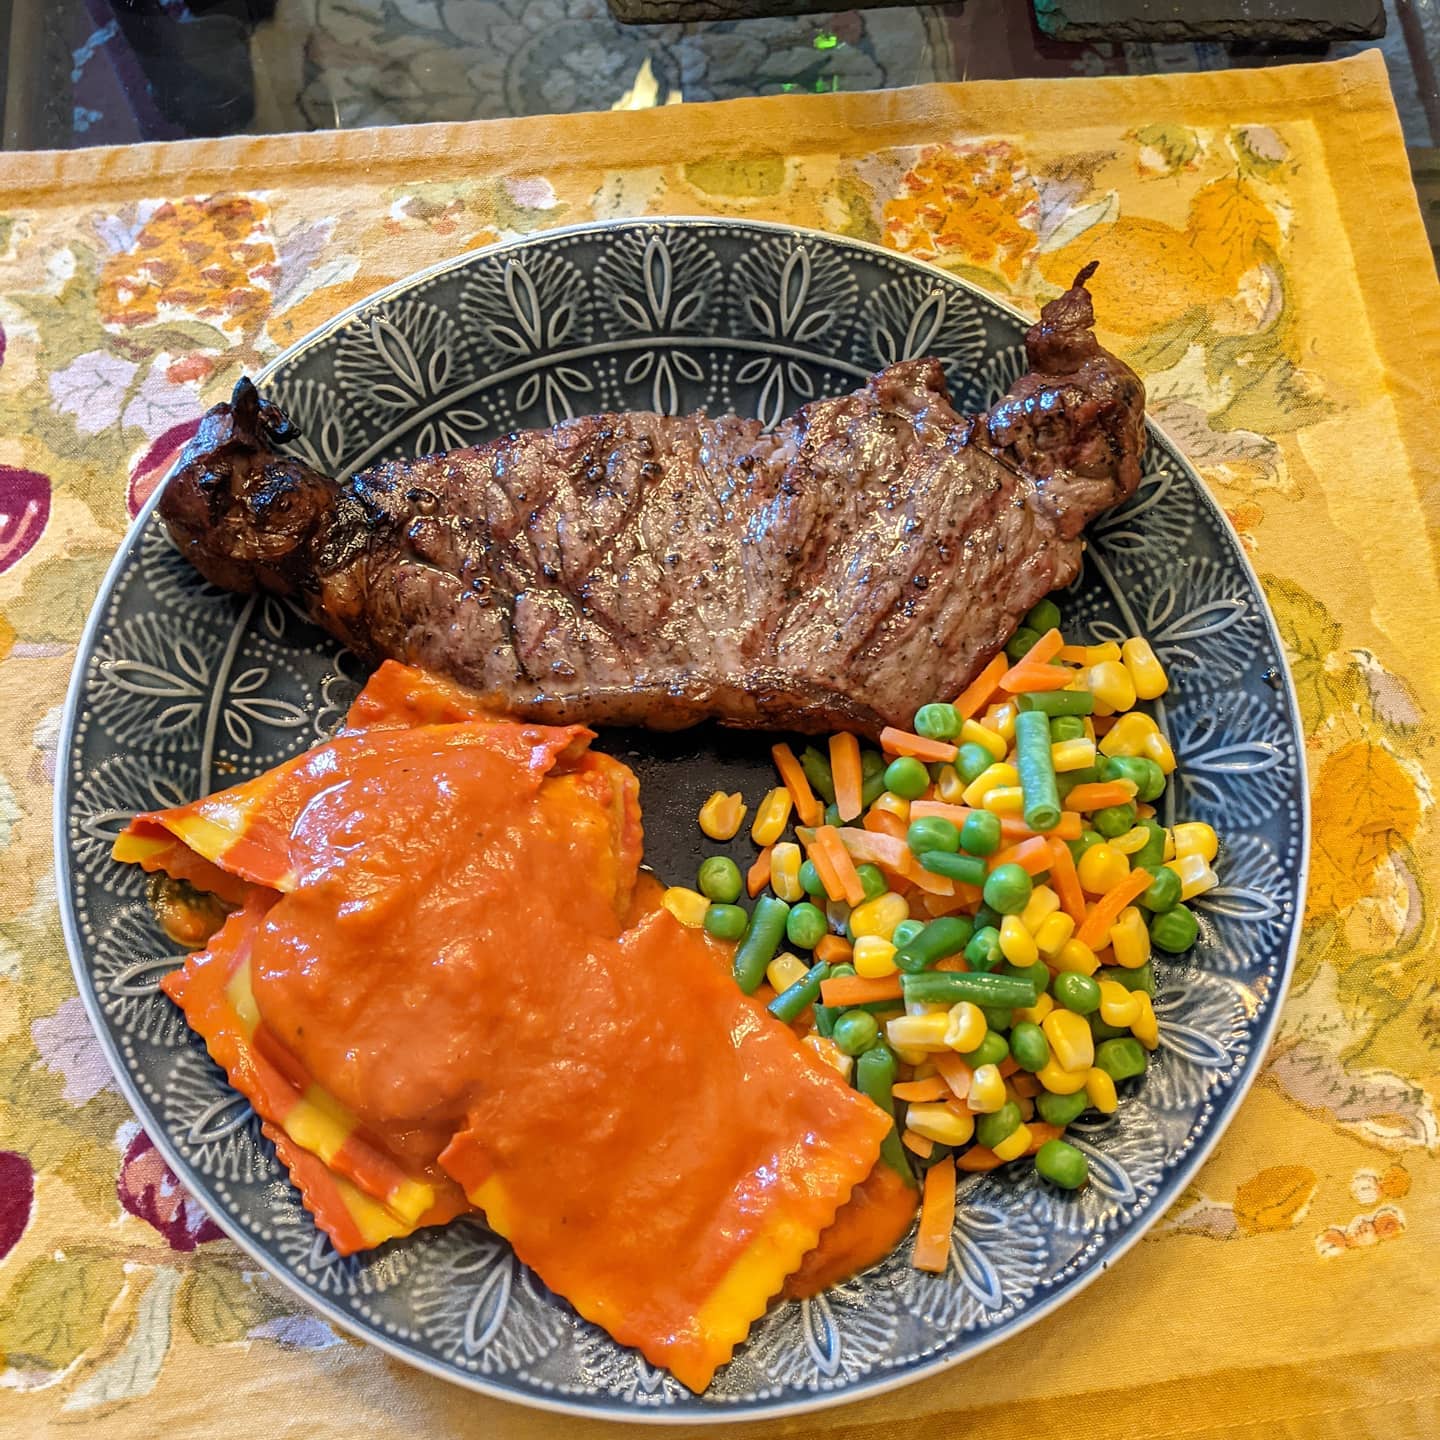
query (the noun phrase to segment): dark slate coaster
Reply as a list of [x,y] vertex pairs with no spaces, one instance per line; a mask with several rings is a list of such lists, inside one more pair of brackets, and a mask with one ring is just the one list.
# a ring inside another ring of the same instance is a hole
[[1073,43],[1288,41],[1292,43],[1353,41],[1381,37],[1387,28],[1383,0],[1032,0],[1039,28],[1050,39]]
[[[633,24],[665,24],[738,20],[835,11],[837,0],[606,0],[610,13],[619,22]],[[846,9],[891,8],[912,4],[915,0],[861,0],[857,3],[847,0]]]

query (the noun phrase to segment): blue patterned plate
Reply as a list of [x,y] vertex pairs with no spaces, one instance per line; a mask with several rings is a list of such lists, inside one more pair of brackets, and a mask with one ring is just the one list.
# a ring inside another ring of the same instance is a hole
[[[810,1301],[774,1306],[704,1396],[695,1396],[573,1313],[480,1224],[466,1220],[342,1260],[311,1224],[249,1111],[156,985],[182,959],[149,918],[140,871],[110,862],[110,842],[133,811],[178,803],[252,775],[328,734],[363,678],[355,661],[280,599],[219,593],[177,558],[147,507],[108,574],[81,644],[64,723],[56,800],[60,903],[79,988],[126,1095],[172,1168],[246,1251],[330,1319],[420,1368],[498,1396],[591,1416],[704,1421],[791,1413],[892,1387],[966,1358],[1061,1304],[1129,1248],[1188,1182],[1253,1081],[1274,1025],[1297,938],[1306,865],[1306,804],[1297,713],[1271,616],[1233,533],[1194,473],[1162,434],[1152,429],[1139,494],[1092,527],[1084,573],[1061,602],[1073,637],[1147,635],[1173,676],[1170,694],[1154,706],[1180,757],[1165,816],[1210,820],[1225,836],[1220,886],[1198,902],[1202,939],[1187,959],[1158,965],[1161,1051],[1114,1116],[1078,1127],[1094,1181],[1078,1196],[1052,1191],[1023,1166],[963,1179],[948,1273],[920,1274],[901,1254]],[[598,409],[733,410],[774,420],[809,398],[851,390],[871,371],[908,356],[938,355],[962,409],[987,407],[1023,369],[1023,318],[959,279],[872,246],[772,225],[713,220],[635,221],[552,232],[468,254],[393,286],[294,346],[260,378],[305,431],[298,450],[335,475]],[[702,851],[693,815],[716,783],[754,793],[771,782],[767,747],[754,737],[703,729],[668,738],[609,731],[604,742],[640,770],[649,860],[663,876],[689,877]]]

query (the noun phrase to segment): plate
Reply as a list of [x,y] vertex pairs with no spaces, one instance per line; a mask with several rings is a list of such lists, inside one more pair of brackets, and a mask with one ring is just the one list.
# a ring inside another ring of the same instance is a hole
[[[134,811],[175,804],[251,776],[329,734],[364,678],[357,663],[281,599],[223,594],[179,560],[147,506],[109,571],[82,641],[64,720],[56,800],[60,906],[80,991],[127,1099],[175,1172],[245,1251],[328,1318],[416,1366],[493,1395],[584,1415],[695,1421],[779,1416],[892,1387],[964,1360],[1063,1303],[1131,1246],[1185,1187],[1253,1081],[1275,1023],[1298,936],[1306,859],[1306,803],[1297,708],[1264,596],[1227,522],[1176,448],[1152,426],[1138,494],[1092,526],[1083,574],[1059,600],[1070,636],[1147,636],[1172,675],[1171,693],[1153,706],[1180,758],[1164,814],[1211,821],[1225,838],[1220,886],[1197,902],[1202,938],[1186,959],[1157,965],[1161,1049],[1114,1116],[1076,1127],[1094,1179],[1079,1195],[1059,1194],[1020,1166],[962,1179],[951,1266],[942,1277],[913,1271],[903,1253],[810,1301],[774,1306],[702,1397],[580,1319],[480,1223],[466,1220],[342,1260],[312,1225],[254,1118],[156,983],[182,960],[148,915],[140,871],[109,860],[110,842]],[[298,343],[258,377],[305,431],[296,449],[333,474],[603,409],[732,410],[773,421],[807,400],[852,389],[871,371],[911,355],[940,357],[961,410],[986,408],[1024,368],[1023,317],[957,278],[873,246],[770,224],[700,219],[629,222],[550,232],[468,254],[392,286]],[[704,727],[674,736],[606,731],[601,744],[633,763],[641,779],[649,862],[661,875],[688,881],[705,846],[693,816],[718,785],[755,795],[772,783],[767,741]]]

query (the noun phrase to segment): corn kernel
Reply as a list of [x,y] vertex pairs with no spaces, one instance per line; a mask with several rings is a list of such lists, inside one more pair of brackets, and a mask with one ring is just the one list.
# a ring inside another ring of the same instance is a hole
[[1094,744],[1097,740],[1097,736],[1092,716],[1087,715],[1083,717],[1084,723],[1084,737]]
[[1093,845],[1082,854],[1077,865],[1077,873],[1082,888],[1088,895],[1101,896],[1122,882],[1130,871],[1129,863],[1125,856],[1106,843]]
[[1152,1051],[1158,1047],[1159,1041],[1158,1023],[1155,1015],[1151,998],[1147,992],[1137,991],[1136,995],[1140,1003],[1140,1013],[1130,1027],[1135,1037],[1146,1048]]
[[688,928],[701,929],[710,903],[707,897],[696,891],[683,887],[668,887],[661,898],[661,903],[680,924]]
[[1154,719],[1143,712],[1133,712],[1121,716],[1098,744],[1099,753],[1107,757],[1137,756],[1142,753],[1144,743],[1148,737],[1159,733]]
[[1148,828],[1142,825],[1137,825],[1122,835],[1109,840],[1110,845],[1124,855],[1133,855],[1145,847],[1151,837]]
[[1118,661],[1122,659],[1122,650],[1120,645],[1115,642],[1112,641],[1085,647],[1085,665],[1092,666],[1111,661]]
[[1058,910],[1044,919],[1034,933],[1037,949],[1046,962],[1056,963],[1065,945],[1073,938],[1076,927],[1074,919],[1067,913]]
[[982,718],[984,726],[996,732],[1007,744],[1013,742],[1015,730],[1015,718],[1018,708],[1015,702],[1011,700],[989,707]]
[[943,1102],[911,1104],[906,1111],[906,1128],[937,1143],[953,1146],[965,1144],[973,1137],[975,1121],[971,1113]]
[[960,743],[975,743],[990,753],[997,762],[1003,760],[1008,750],[1006,739],[995,731],[974,720],[967,720],[963,723],[959,739]]
[[924,1060],[930,1052],[896,1044],[891,1044],[898,1058],[904,1064],[913,1066]]
[[908,825],[910,817],[910,802],[888,790],[883,792],[871,805],[870,810],[892,815]]
[[699,811],[698,821],[703,833],[709,838],[719,841],[728,841],[737,834],[743,822],[747,808],[740,793],[727,794],[717,790],[708,798]]
[[1088,1022],[1085,1017],[1068,1010],[1055,1009],[1041,1022],[1043,1031],[1050,1044],[1053,1058],[1065,1071],[1087,1071],[1094,1063],[1094,1039]]
[[854,1059],[842,1051],[830,1038],[811,1033],[800,1042],[812,1049],[822,1062],[839,1073],[842,1078],[849,1081]]
[[1101,999],[1099,1009],[1100,1016],[1105,1023],[1128,1029],[1140,1014],[1141,1006],[1136,997],[1140,992],[1133,992],[1117,982],[1102,980],[1099,985]]
[[1142,754],[1156,763],[1164,774],[1168,775],[1175,770],[1177,762],[1172,748],[1167,738],[1158,732],[1147,736],[1142,747]]
[[797,956],[791,952],[782,951],[767,965],[766,978],[771,987],[779,994],[805,977],[809,967]]
[[1186,901],[1215,887],[1218,883],[1218,876],[1210,867],[1203,855],[1193,853],[1175,859],[1166,865],[1178,875],[1182,884],[1181,899]]
[[1005,915],[1002,920],[1000,932],[1000,946],[1002,953],[1011,964],[1019,966],[1032,965],[1040,958],[1033,938],[1018,915]]
[[945,803],[958,805],[962,803],[965,782],[953,765],[946,764],[941,766],[935,785],[936,791],[940,800]]
[[1133,681],[1138,699],[1152,700],[1165,693],[1168,688],[1168,676],[1148,641],[1141,637],[1134,637],[1121,644],[1121,658]]
[[1114,1080],[1107,1072],[1097,1067],[1092,1067],[1087,1073],[1084,1089],[1091,1105],[1102,1114],[1113,1114],[1118,1107],[1118,1099]]
[[1051,743],[1052,764],[1055,771],[1061,773],[1088,768],[1096,763],[1096,743],[1091,739],[1079,738]]
[[1019,785],[1019,773],[1011,764],[997,762],[990,766],[965,788],[962,798],[967,806],[975,807],[980,805],[985,795],[994,789],[1004,787],[1015,787]]
[[784,832],[789,820],[793,804],[793,799],[788,789],[782,786],[769,791],[757,809],[756,816],[751,831],[751,838],[757,845],[764,846],[774,844]]
[[849,922],[852,935],[857,938],[870,935],[889,940],[900,923],[909,918],[909,904],[906,898],[894,892],[887,892],[857,906],[850,914]]
[[1018,1158],[1023,1155],[1031,1142],[1031,1132],[1023,1122],[1007,1137],[993,1147],[993,1152],[998,1159],[1007,1162]]
[[792,842],[782,842],[775,845],[771,855],[771,886],[777,897],[789,903],[795,903],[806,897],[799,879],[799,872],[802,861],[800,846]]
[[1212,826],[1203,822],[1184,822],[1174,826],[1172,831],[1177,859],[1193,854],[1201,855],[1207,862],[1215,861],[1218,851],[1218,835]]
[[1046,1065],[1036,1072],[1036,1077],[1045,1089],[1055,1094],[1065,1095],[1077,1093],[1085,1088],[1088,1071],[1068,1071],[1061,1067],[1053,1055]]
[[1012,1011],[1015,1021],[1028,1021],[1039,1025],[1055,1009],[1055,1003],[1052,997],[1046,992],[1037,997],[1036,1005],[1016,1008]]
[[1108,933],[1117,965],[1129,969],[1137,969],[1144,965],[1151,955],[1151,939],[1149,930],[1141,913],[1135,906],[1129,906],[1122,911]]
[[857,975],[869,979],[881,979],[895,974],[897,969],[894,959],[896,948],[889,940],[876,935],[867,934],[856,938],[853,949],[853,962]]
[[1095,713],[1106,715],[1130,710],[1136,702],[1135,688],[1128,672],[1118,660],[1110,660],[1091,666],[1088,675],[1088,686],[1095,698]]
[[1174,860],[1176,856],[1173,833],[1167,829],[1164,834],[1163,853],[1162,857],[1164,862],[1168,862]]
[[1099,967],[1099,961],[1093,950],[1081,940],[1071,938],[1063,944],[1054,962],[1057,971],[1092,975]]
[[987,1032],[987,1021],[981,1008],[971,1002],[960,1002],[949,1010],[949,1025],[945,1038],[946,1045],[951,1049],[961,1053],[967,1053],[979,1047]]
[[1024,797],[1022,788],[1018,786],[998,786],[988,791],[981,801],[982,807],[994,814],[1016,816],[1024,814]]
[[945,1039],[950,1023],[949,1011],[941,1009],[923,1014],[898,1016],[887,1022],[886,1035],[891,1045],[899,1051],[903,1047],[920,1055],[948,1050]]
[[1026,929],[1033,935],[1037,933],[1040,926],[1046,918],[1060,909],[1060,900],[1056,892],[1047,885],[1036,885],[1024,909],[1020,914],[1020,918]]
[[978,1067],[973,1073],[967,1099],[968,1109],[974,1113],[992,1113],[1002,1109],[1006,1099],[1005,1083],[996,1065],[990,1064]]

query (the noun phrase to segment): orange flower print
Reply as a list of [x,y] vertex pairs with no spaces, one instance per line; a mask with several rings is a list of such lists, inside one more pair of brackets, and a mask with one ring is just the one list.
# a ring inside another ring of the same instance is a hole
[[883,216],[885,244],[926,260],[963,264],[991,270],[1013,283],[1038,244],[1039,191],[1021,150],[1007,141],[994,141],[928,147],[901,180],[901,193],[886,203]]
[[108,259],[101,276],[99,302],[102,319],[107,325],[134,326],[154,323],[162,314],[209,321],[231,330],[248,330],[262,322],[270,303],[269,283],[276,270],[276,251],[269,232],[269,209],[264,203],[242,194],[168,201],[154,211],[125,251]]

